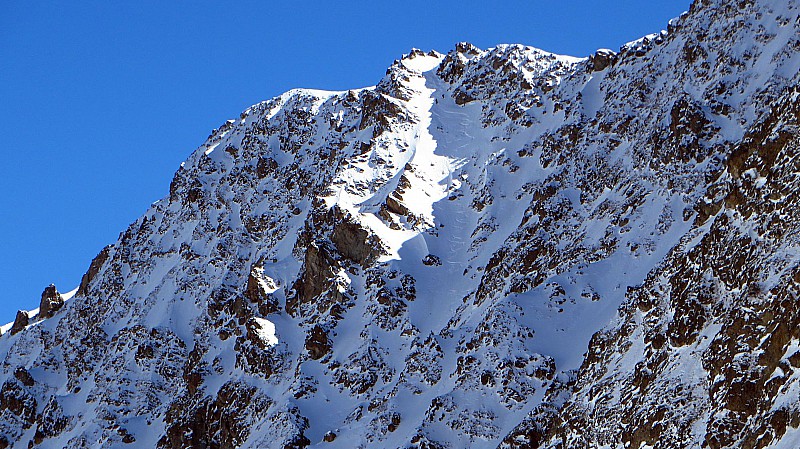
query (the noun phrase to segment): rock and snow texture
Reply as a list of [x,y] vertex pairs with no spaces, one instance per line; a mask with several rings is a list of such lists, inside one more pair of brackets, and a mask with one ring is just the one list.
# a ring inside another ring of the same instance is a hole
[[47,290],[43,311],[26,312],[14,331],[0,336],[0,447],[323,448],[537,448],[634,447],[785,448],[800,445],[800,206],[797,158],[800,128],[800,4],[795,0],[702,0],[663,31],[624,46],[618,54],[604,50],[580,60],[521,46],[501,46],[485,51],[464,43],[446,54],[416,50],[395,63],[376,87],[340,92],[296,90],[254,106],[216,130],[176,173],[169,192],[94,259],[72,298]]

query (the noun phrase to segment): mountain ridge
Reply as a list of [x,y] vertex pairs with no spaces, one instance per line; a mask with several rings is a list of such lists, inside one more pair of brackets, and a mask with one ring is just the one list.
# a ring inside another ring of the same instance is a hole
[[563,57],[515,44],[485,50],[463,43],[447,54],[415,51],[393,64],[376,87],[334,93],[299,89],[255,105],[215,131],[177,170],[169,191],[94,260],[75,296],[46,318],[0,337],[3,366],[0,391],[0,429],[7,447],[343,447],[790,447],[795,442],[800,413],[794,400],[798,312],[793,305],[796,259],[792,155],[797,143],[798,4],[765,0],[740,2],[698,1],[666,31],[584,59]]

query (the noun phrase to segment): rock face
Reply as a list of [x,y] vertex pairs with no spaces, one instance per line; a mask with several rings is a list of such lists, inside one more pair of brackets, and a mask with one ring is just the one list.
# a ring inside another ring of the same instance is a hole
[[109,252],[112,248],[111,246],[107,246],[93,259],[87,272],[83,276],[76,294],[83,296],[87,294],[89,284],[97,274],[105,261],[107,260]]
[[589,57],[589,61],[590,67],[593,71],[600,71],[604,70],[615,62],[617,58],[617,54],[611,50],[605,49],[599,49],[596,53]]
[[39,318],[50,318],[59,310],[63,307],[64,301],[54,285],[52,284],[46,287],[41,296],[39,311]]
[[10,330],[11,334],[15,334],[23,330],[29,323],[29,315],[27,311],[19,310],[16,315],[15,320]]
[[0,447],[325,448],[382,447],[453,448],[790,448],[800,439],[800,180],[800,20],[797,0],[698,1],[663,32],[587,58],[570,58],[512,44],[483,51],[465,42],[446,54],[415,50],[393,64],[376,87],[340,92],[296,90],[256,105],[221,126],[176,172],[166,198],[157,202],[92,262],[74,298],[60,305],[54,288],[43,295],[41,319],[28,325],[26,312],[0,340]]

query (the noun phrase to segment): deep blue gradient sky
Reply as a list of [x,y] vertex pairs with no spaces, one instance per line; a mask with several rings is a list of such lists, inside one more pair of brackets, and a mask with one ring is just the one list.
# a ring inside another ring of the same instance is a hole
[[666,27],[667,20],[687,9],[691,0],[523,1],[304,1],[131,1],[76,1],[0,2],[0,129],[2,152],[0,167],[0,322],[12,321],[17,308],[37,308],[42,289],[53,281],[62,292],[76,287],[93,257],[154,201],[166,195],[173,172],[210,131],[249,106],[295,87],[341,90],[377,84],[391,62],[413,47],[448,52],[458,41],[468,41],[484,49],[500,43],[522,43],[558,53],[584,57],[599,47],[617,49],[621,44]]

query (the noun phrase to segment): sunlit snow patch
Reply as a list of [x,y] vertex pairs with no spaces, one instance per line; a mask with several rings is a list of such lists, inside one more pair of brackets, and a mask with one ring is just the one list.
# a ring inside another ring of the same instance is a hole
[[68,292],[64,293],[61,293],[61,296],[64,301],[66,301],[73,298],[77,292],[79,288],[80,287],[77,287],[72,290]]
[[441,62],[442,57],[428,54],[416,54],[410,57],[405,57],[401,62],[406,68],[420,72],[426,72],[438,67]]
[[274,323],[266,319],[257,317],[254,320],[256,324],[256,329],[254,329],[258,337],[268,346],[272,346],[276,345],[279,341],[276,335],[276,329]]
[[258,283],[260,287],[264,293],[269,294],[273,293],[278,290],[278,285],[276,281],[271,277],[265,274],[263,267],[257,267],[253,269],[256,272]]

